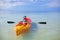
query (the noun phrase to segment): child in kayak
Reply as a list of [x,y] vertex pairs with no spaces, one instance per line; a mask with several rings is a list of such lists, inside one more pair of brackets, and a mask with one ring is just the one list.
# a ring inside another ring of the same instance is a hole
[[[26,16],[23,17],[23,21],[21,21],[16,26],[19,26],[20,25],[20,26],[24,24],[24,25],[27,25],[27,22],[28,24],[31,24],[31,19],[26,17]],[[23,21],[25,21],[23,22]]]
[[26,23],[31,24],[31,19],[26,17],[25,15],[23,18],[23,19],[25,22],[25,24],[28,24]]

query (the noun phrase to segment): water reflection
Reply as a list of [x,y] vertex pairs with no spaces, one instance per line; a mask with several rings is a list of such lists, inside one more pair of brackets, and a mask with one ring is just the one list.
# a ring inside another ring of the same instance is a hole
[[[22,35],[24,36],[19,36],[22,37],[22,40],[32,40],[33,39],[35,34],[36,34],[38,28],[36,23],[33,22],[31,27],[30,32],[27,32],[29,33]],[[17,40],[19,40],[18,38]],[[21,40],[21,39],[20,38],[20,40]]]
[[2,40],[2,30],[0,28],[0,40]]

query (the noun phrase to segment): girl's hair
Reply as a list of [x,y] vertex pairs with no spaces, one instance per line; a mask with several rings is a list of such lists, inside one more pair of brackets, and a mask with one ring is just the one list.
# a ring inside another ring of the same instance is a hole
[[25,15],[24,17],[26,17]]

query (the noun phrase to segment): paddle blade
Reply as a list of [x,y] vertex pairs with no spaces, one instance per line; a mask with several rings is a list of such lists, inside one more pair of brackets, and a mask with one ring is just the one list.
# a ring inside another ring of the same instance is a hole
[[46,24],[46,22],[37,22],[40,24]]

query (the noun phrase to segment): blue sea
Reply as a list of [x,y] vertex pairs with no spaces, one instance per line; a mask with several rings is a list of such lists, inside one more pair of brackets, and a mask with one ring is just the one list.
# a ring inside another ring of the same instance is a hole
[[[33,13],[35,12],[28,13],[30,12],[26,13],[15,12],[5,11],[0,11],[0,40],[60,40],[60,13],[58,12],[44,12],[46,13],[39,12]],[[23,16],[25,16],[29,17],[32,21],[32,25],[29,33],[28,33],[23,36],[21,35],[17,37],[15,34],[15,31],[13,29],[16,24],[20,21],[23,20]],[[12,24],[8,24],[7,21],[11,21],[16,22]],[[48,24],[40,24],[37,22],[46,22]]]

